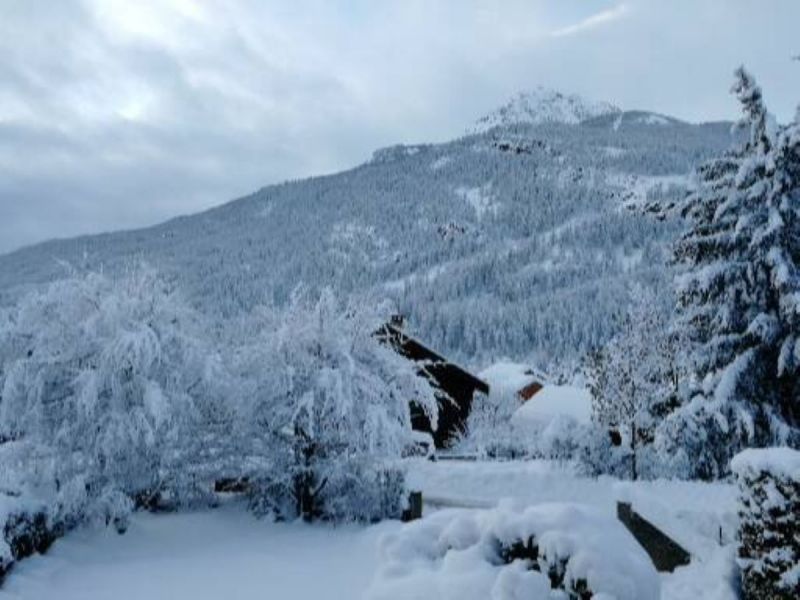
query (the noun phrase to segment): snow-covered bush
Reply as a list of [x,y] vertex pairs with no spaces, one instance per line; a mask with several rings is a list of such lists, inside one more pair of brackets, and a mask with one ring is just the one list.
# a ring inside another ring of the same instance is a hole
[[408,402],[413,400],[435,424],[437,413],[436,397],[426,378],[420,377],[414,365],[381,341],[376,334],[385,323],[390,312],[340,304],[329,289],[316,298],[303,291],[296,292],[289,309],[277,318],[277,331],[267,332],[260,342],[267,348],[261,368],[269,378],[239,404],[240,420],[253,436],[265,440],[270,450],[261,469],[255,471],[252,489],[254,505],[258,510],[286,518],[317,518],[370,520],[388,516],[398,516],[402,506],[403,478],[395,463],[414,442]]
[[500,458],[518,458],[531,455],[534,438],[530,435],[530,431],[515,421],[513,417],[520,404],[520,400],[514,392],[509,390],[501,390],[497,393],[492,389],[489,395],[481,398],[481,402],[474,402],[467,421],[466,430],[456,446],[459,451],[476,454],[483,457]]
[[443,511],[411,524],[398,533],[386,538],[381,547],[382,566],[368,594],[370,600],[387,600],[396,598],[421,599],[433,596],[466,600],[549,599],[556,597],[569,598],[614,598],[618,600],[656,600],[660,593],[660,579],[647,554],[617,520],[585,506],[568,504],[542,504],[519,511],[507,506],[487,511]]
[[733,458],[731,467],[738,480],[740,495],[740,531],[739,562],[742,572],[742,588],[744,600],[788,600],[800,597],[800,452],[788,448],[747,449]]
[[624,478],[630,476],[630,460],[629,449],[623,446],[614,445],[607,427],[592,424],[579,427],[574,433],[574,437],[578,440],[578,447],[576,452],[577,466],[579,471],[587,476],[596,477],[600,475],[612,475],[616,477]]

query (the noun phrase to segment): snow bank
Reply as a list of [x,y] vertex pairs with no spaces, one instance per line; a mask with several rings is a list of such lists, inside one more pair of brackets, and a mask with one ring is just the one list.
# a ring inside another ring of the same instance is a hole
[[660,593],[660,579],[648,556],[619,522],[595,509],[579,504],[541,504],[517,512],[508,504],[491,511],[442,511],[385,538],[381,550],[382,567],[366,597],[370,600],[449,598],[464,600],[511,599],[545,600],[553,597],[552,590],[561,589],[577,594],[591,590],[595,597],[622,600],[656,600]]

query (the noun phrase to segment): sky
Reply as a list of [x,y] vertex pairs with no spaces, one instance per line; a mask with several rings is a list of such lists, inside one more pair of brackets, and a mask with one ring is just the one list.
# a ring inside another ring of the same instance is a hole
[[734,68],[743,63],[758,77],[770,108],[782,122],[791,117],[800,98],[800,63],[790,58],[800,53],[800,0],[151,0],[0,0],[0,253],[47,239],[145,226],[222,203],[271,183],[343,170],[367,160],[375,149],[393,144],[444,141],[459,136],[478,118],[517,93],[540,85],[633,109],[649,109],[693,121],[737,118],[737,106],[728,92]]

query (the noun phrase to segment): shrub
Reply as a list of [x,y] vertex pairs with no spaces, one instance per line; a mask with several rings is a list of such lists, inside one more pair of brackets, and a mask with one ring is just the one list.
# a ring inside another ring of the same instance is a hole
[[788,600],[800,597],[800,452],[787,448],[748,449],[735,456],[730,466],[737,477],[740,493],[740,520],[738,561],[742,572],[742,588],[744,600]]

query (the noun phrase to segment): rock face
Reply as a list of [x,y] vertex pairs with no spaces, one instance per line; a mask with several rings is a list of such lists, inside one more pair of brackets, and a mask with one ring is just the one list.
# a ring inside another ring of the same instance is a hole
[[787,600],[800,598],[800,452],[787,448],[748,449],[734,457],[730,467],[737,477],[740,493],[740,519],[738,560],[742,576],[742,597],[746,600]]
[[481,118],[467,133],[481,133],[498,126],[502,127],[519,124],[536,125],[551,123],[576,124],[595,117],[611,114],[617,114],[622,111],[613,104],[588,100],[574,94],[566,94],[542,87],[538,87],[529,92],[523,92],[514,97],[505,105]]

